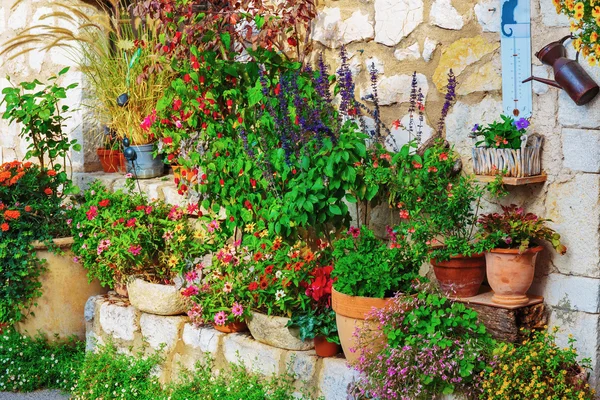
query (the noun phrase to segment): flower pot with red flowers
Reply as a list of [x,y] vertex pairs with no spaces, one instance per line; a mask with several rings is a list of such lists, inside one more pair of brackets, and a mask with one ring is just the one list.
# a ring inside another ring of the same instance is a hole
[[333,244],[334,269],[331,275],[334,280],[332,295],[332,307],[336,314],[336,322],[341,345],[350,364],[356,362],[364,348],[379,347],[382,343],[358,342],[354,332],[359,328],[363,331],[370,330],[377,331],[377,323],[371,315],[374,310],[385,308],[394,294],[410,292],[411,282],[418,277],[418,270],[422,259],[400,236],[391,236],[388,243],[377,239],[372,231],[364,226],[360,229],[351,227],[346,235]]
[[526,213],[522,207],[513,204],[502,208],[503,212],[482,215],[479,220],[479,232],[480,240],[489,250],[485,253],[487,269],[487,279],[494,293],[492,301],[498,304],[507,305],[523,305],[528,303],[527,292],[533,281],[537,256],[544,248],[538,244],[544,241],[549,242],[556,251],[561,255],[565,253],[567,249],[560,241],[560,235],[546,225],[550,220],[542,219],[531,213]]
[[526,130],[530,124],[526,118],[515,120],[511,116],[502,115],[500,120],[483,127],[477,123],[473,128],[470,136],[473,138],[475,146],[472,150],[474,173],[478,175],[495,175],[501,172],[506,177],[527,177],[541,174],[541,149],[543,138],[539,136],[528,138]]

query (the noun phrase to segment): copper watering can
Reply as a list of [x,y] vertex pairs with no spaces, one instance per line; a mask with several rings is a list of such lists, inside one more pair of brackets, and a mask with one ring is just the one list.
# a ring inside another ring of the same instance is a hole
[[535,54],[542,63],[553,67],[555,81],[533,76],[523,81],[523,83],[534,80],[543,83],[565,90],[566,92],[578,106],[586,104],[592,100],[599,92],[600,88],[584,69],[578,61],[579,54],[578,52],[575,60],[567,58],[567,50],[564,45],[564,41],[573,37],[569,35],[557,41],[548,44]]

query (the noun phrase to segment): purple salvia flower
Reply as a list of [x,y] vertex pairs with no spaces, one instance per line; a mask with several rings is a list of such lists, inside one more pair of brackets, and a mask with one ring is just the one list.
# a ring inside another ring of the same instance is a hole
[[445,120],[450,108],[453,104],[456,98],[455,90],[457,83],[455,76],[451,68],[448,74],[447,92],[445,96],[445,102],[443,106],[440,119],[438,123],[438,130],[437,132],[440,137],[442,133],[445,126]]
[[419,88],[418,91],[417,98],[418,108],[419,122],[417,126],[417,134],[416,132],[417,145],[421,144],[422,135],[422,131],[424,120],[424,114],[423,112],[424,108],[423,104],[424,98],[421,88]]

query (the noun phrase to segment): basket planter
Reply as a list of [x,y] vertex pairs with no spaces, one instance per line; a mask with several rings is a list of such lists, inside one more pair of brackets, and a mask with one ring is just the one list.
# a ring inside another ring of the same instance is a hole
[[332,288],[332,307],[336,314],[336,323],[339,337],[346,359],[351,363],[356,362],[360,356],[360,346],[370,346],[375,349],[385,344],[367,340],[369,343],[358,343],[357,339],[354,335],[355,330],[359,328],[364,331],[370,330],[374,333],[377,331],[378,321],[367,318],[373,309],[381,309],[386,307],[391,300],[391,298],[382,299],[356,296],[350,296],[339,292]]
[[526,177],[539,175],[542,173],[541,164],[541,147],[542,139],[539,137],[535,137],[531,145],[518,149],[503,149],[483,147],[476,147],[472,149],[473,163],[473,167],[475,175],[485,175],[490,176],[497,175],[498,172],[506,171],[504,176],[511,177]]
[[514,306],[527,304],[529,300],[526,294],[533,281],[535,268],[535,264],[538,253],[544,249],[539,245],[538,247],[527,249],[524,253],[520,254],[518,249],[495,249],[485,254],[487,275],[488,282],[494,293],[492,301],[497,304]]
[[431,259],[431,263],[434,268],[434,272],[441,289],[445,295],[458,298],[471,297],[477,295],[485,276],[485,272],[486,264],[484,254],[478,254],[470,257],[462,256],[453,256],[450,260],[439,262]]
[[168,316],[185,314],[186,310],[183,296],[180,294],[180,290],[173,285],[167,285],[151,283],[145,281],[139,278],[133,278],[127,284],[127,290],[130,303],[140,311],[151,314]]
[[255,340],[271,346],[288,350],[309,350],[314,348],[314,341],[303,341],[299,339],[299,328],[289,328],[286,326],[289,322],[289,318],[273,316],[269,316],[255,311],[254,310],[247,321],[248,329]]
[[97,153],[100,162],[102,166],[103,172],[108,173],[112,173],[121,172],[125,171],[125,160],[123,154],[120,150],[101,149],[97,149]]
[[314,338],[315,350],[316,354],[321,357],[332,357],[336,355],[340,352],[340,345],[327,341],[327,338],[323,336],[318,336]]
[[74,262],[74,255],[70,249],[74,239],[70,237],[54,239],[54,244],[62,250],[63,254],[56,254],[50,251],[45,244],[38,242],[33,243],[37,258],[46,260],[44,265],[45,270],[40,277],[42,296],[36,300],[37,306],[32,309],[35,314],[18,323],[16,327],[19,332],[34,336],[40,330],[51,340],[62,340],[75,334],[79,339],[85,339],[86,323],[84,316],[84,310],[87,300],[92,296],[106,293],[108,289],[102,287],[96,279],[88,283],[87,272],[79,263]]
[[232,323],[224,325],[218,325],[214,324],[213,326],[217,331],[225,333],[230,333],[243,332],[248,330],[248,327],[245,321],[237,321]]

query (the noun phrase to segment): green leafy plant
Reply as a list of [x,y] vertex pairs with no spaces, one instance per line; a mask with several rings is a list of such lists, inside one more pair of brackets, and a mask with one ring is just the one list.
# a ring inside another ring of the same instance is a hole
[[461,303],[454,302],[444,297],[430,284],[418,284],[415,288],[418,294],[414,296],[395,295],[389,307],[373,312],[373,317],[380,323],[374,331],[365,327],[358,332],[358,342],[365,341],[386,343],[382,346],[361,346],[361,356],[354,367],[362,373],[358,386],[361,394],[381,399],[392,399],[398,396],[413,399],[430,399],[442,394],[464,393],[470,398],[476,398],[482,391],[482,373],[487,370],[491,352],[495,342],[478,321],[476,312]]
[[481,372],[484,380],[482,385],[483,389],[480,398],[494,400],[521,400],[538,398],[543,399],[581,399],[588,400],[595,399],[595,392],[587,381],[588,373],[591,368],[591,361],[588,357],[578,361],[578,354],[574,347],[575,340],[570,334],[567,347],[561,349],[556,343],[556,334],[559,328],[555,327],[551,332],[542,331],[524,332],[529,337],[521,343],[498,343],[493,352],[492,368]]
[[0,363],[4,366],[0,370],[0,392],[27,392],[42,389],[59,389],[67,393],[75,386],[80,373],[80,369],[85,355],[83,342],[77,342],[75,337],[66,341],[53,343],[48,341],[41,333],[32,338],[21,334],[12,329],[8,329],[0,334]]
[[484,145],[485,147],[496,148],[520,149],[522,145],[522,136],[526,134],[526,130],[529,126],[529,122],[526,118],[521,118],[515,121],[511,116],[501,115],[501,121],[496,121],[484,127],[477,124],[472,128],[471,136],[476,137],[482,136],[481,140],[476,142],[476,146]]
[[538,218],[535,214],[529,213],[525,213],[524,209],[512,203],[510,206],[502,206],[503,213],[492,213],[483,215],[478,219],[479,230],[478,237],[482,246],[488,249],[498,248],[517,249],[522,252],[536,245],[535,241],[548,241],[559,254],[563,254],[568,250],[560,241],[560,235],[545,224],[551,220]]
[[294,327],[299,329],[299,338],[304,341],[313,339],[316,337],[321,336],[325,338],[330,342],[340,344],[339,336],[337,332],[336,317],[336,313],[330,308],[326,308],[322,310],[309,309],[309,312],[294,314],[291,318],[287,325],[289,327]]
[[[22,126],[19,137],[25,139],[28,144],[28,150],[24,158],[37,158],[42,169],[47,167],[58,171],[65,170],[70,150],[80,151],[81,147],[75,139],[69,140],[63,129],[69,110],[69,105],[59,105],[60,100],[67,98],[67,92],[77,86],[76,82],[65,87],[57,84],[56,80],[67,73],[70,68],[66,67],[56,75],[47,79],[53,83],[47,85],[37,80],[29,82],[22,82],[16,86],[9,87],[2,89],[3,99],[0,105],[6,104],[6,109],[1,117],[12,123],[20,123]],[[10,76],[6,78],[10,83]]]
[[412,281],[418,276],[418,270],[420,266],[420,258],[416,256],[412,247],[403,237],[392,232],[388,243],[382,241],[375,237],[374,233],[365,226],[360,228],[353,227],[341,238],[333,243],[333,252],[334,268],[331,275],[335,281],[334,286],[335,290],[347,295],[379,298],[390,297],[397,292],[406,292],[410,290]]

